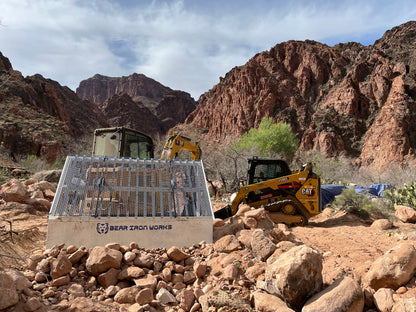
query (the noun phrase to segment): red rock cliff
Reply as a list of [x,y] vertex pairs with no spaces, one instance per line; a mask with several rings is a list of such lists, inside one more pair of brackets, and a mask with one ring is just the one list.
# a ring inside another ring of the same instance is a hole
[[106,125],[103,115],[93,103],[80,100],[73,91],[66,87],[63,87],[57,82],[38,75],[23,77],[20,72],[13,69],[9,60],[0,53],[0,108],[1,112],[0,129],[0,140],[11,157],[20,160],[30,154],[44,157],[47,161],[52,162],[71,151],[71,146],[78,144],[77,140],[82,136],[92,134],[94,129]]
[[184,121],[188,114],[195,109],[196,103],[187,92],[179,91],[175,91],[142,74],[135,74],[125,77],[108,77],[97,74],[93,77],[86,80],[82,81],[76,91],[77,95],[82,99],[89,100],[101,106],[106,108],[104,111],[111,126],[124,126],[128,125],[132,128],[152,134],[159,133],[163,134],[176,124]]
[[230,136],[237,137],[251,128],[257,126],[263,117],[272,117],[279,121],[289,122],[301,141],[300,150],[318,150],[330,156],[344,154],[358,159],[362,164],[381,168],[391,162],[404,163],[413,156],[416,145],[416,131],[410,126],[416,122],[415,100],[416,94],[415,80],[416,64],[416,51],[414,43],[416,39],[416,22],[410,22],[390,30],[372,46],[363,46],[357,43],[339,44],[333,47],[312,41],[289,41],[278,44],[268,51],[257,54],[243,66],[234,68],[211,89],[200,97],[198,108],[188,116],[186,123],[208,132],[209,137],[219,140],[226,140]]

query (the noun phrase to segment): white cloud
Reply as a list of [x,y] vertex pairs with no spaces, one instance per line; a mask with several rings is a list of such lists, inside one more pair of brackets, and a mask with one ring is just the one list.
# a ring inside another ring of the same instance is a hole
[[9,58],[14,68],[26,75],[41,74],[75,90],[81,80],[91,77],[96,73],[111,76],[125,76],[137,72],[152,78],[171,88],[189,92],[196,99],[218,82],[219,78],[234,67],[243,64],[256,53],[269,49],[277,43],[292,39],[310,39],[332,44],[339,42],[362,40],[366,44],[370,44],[390,28],[416,17],[413,1],[323,1],[247,1],[230,0],[226,1],[151,1],[103,0],[99,1],[53,0],[1,0],[0,5],[0,51]]

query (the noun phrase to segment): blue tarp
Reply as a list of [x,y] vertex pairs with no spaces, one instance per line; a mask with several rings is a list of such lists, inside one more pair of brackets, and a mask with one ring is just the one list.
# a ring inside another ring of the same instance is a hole
[[322,208],[325,208],[325,206],[333,201],[337,195],[341,194],[342,192],[346,187],[341,185],[330,184],[328,185],[321,185],[321,198]]
[[345,188],[354,187],[356,192],[356,193],[360,193],[365,192],[371,197],[383,197],[383,191],[388,189],[395,188],[391,185],[385,184],[375,184],[368,187],[358,186],[345,186],[333,184],[329,184],[327,185],[321,185],[321,192],[322,208],[333,201],[337,195],[341,194]]

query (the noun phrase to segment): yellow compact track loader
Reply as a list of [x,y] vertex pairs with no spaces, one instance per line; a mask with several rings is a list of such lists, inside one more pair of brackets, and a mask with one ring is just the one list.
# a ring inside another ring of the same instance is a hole
[[262,159],[255,157],[248,160],[249,165],[247,177],[247,184],[240,187],[239,191],[231,196],[231,204],[215,212],[215,217],[224,219],[233,215],[237,212],[239,205],[243,203],[253,207],[259,207],[263,206],[267,211],[271,219],[276,223],[284,223],[290,226],[302,226],[307,224],[309,218],[321,212],[320,183],[320,179],[318,175],[312,171],[312,164],[305,165],[300,171],[291,171],[287,163],[281,159]]

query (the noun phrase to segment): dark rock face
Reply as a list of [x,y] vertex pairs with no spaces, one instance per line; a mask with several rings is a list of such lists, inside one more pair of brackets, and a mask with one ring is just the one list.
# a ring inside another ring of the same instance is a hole
[[12,66],[8,58],[6,57],[0,52],[0,72],[3,71],[8,72],[12,72],[13,70]]
[[103,115],[93,103],[80,100],[73,91],[66,87],[62,87],[58,82],[45,78],[38,74],[33,76],[23,77],[20,72],[13,70],[7,58],[0,56],[1,67],[0,74],[0,108],[2,112],[2,118],[0,122],[0,139],[3,143],[3,147],[12,159],[18,161],[30,154],[44,157],[48,162],[52,163],[57,159],[71,151],[71,146],[75,145],[80,137],[92,134],[95,128],[107,125]]
[[129,95],[125,93],[121,93],[119,94],[115,94],[101,104],[99,106],[105,116],[108,116],[108,123],[112,126],[123,126],[146,133],[160,133],[161,129],[159,126],[159,121],[145,105],[140,101],[133,101]]
[[117,126],[124,125],[149,134],[164,134],[173,126],[184,121],[188,114],[195,109],[196,103],[188,93],[180,91],[175,91],[142,74],[135,74],[125,77],[108,77],[97,74],[93,77],[86,80],[82,81],[76,91],[77,95],[82,99],[88,100],[100,106],[103,110],[111,126]]
[[94,103],[100,104],[115,94],[122,93],[128,94],[133,100],[137,100],[143,97],[149,99],[149,101],[157,101],[161,99],[165,93],[170,92],[169,88],[164,86],[153,79],[147,78],[145,75],[136,73],[129,76],[117,77],[109,77],[97,74],[91,78],[81,81],[79,86],[76,90],[77,95],[82,99],[86,99]]
[[318,150],[330,156],[343,154],[357,159],[360,164],[380,168],[391,162],[402,164],[413,157],[416,146],[416,131],[410,126],[416,122],[415,100],[416,96],[416,51],[415,46],[416,22],[409,22],[386,32],[373,46],[363,46],[358,43],[339,44],[333,47],[311,41],[289,41],[278,44],[270,50],[257,54],[243,66],[234,68],[211,89],[200,97],[198,108],[188,116],[186,123],[207,132],[210,137],[223,141],[228,134],[237,137],[251,128],[257,127],[262,117],[271,117],[290,124],[301,140],[300,150]]

